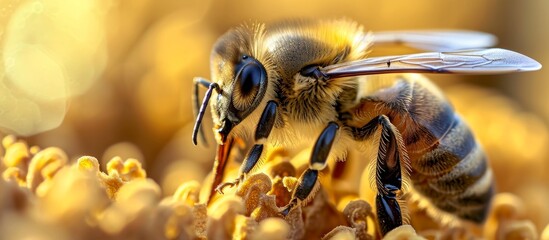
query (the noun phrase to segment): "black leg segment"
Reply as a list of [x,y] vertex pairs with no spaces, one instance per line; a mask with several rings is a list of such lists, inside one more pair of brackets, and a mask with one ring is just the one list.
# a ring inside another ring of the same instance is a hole
[[[387,194],[394,191],[401,189],[402,184],[401,161],[401,154],[403,154],[403,146],[399,146],[399,141],[397,138],[396,128],[391,124],[387,117],[382,116],[378,118],[379,122],[382,127],[381,137],[380,137],[377,161],[377,176],[380,181],[378,184],[378,190],[380,189]],[[402,141],[400,141],[400,145],[402,145]]]
[[300,178],[299,184],[297,186],[293,194],[292,198],[296,198],[302,201],[308,198],[311,193],[318,179],[318,170],[307,169],[302,175]]
[[263,150],[263,144],[255,144],[245,157],[244,162],[243,162],[239,171],[239,175],[235,180],[228,182],[224,182],[218,185],[215,190],[219,193],[223,195],[223,189],[227,187],[232,187],[237,185],[242,181],[244,180],[246,174],[248,174],[259,161]]
[[255,139],[256,143],[251,149],[246,156],[243,162],[239,171],[239,176],[234,181],[228,182],[223,183],[217,186],[216,191],[222,194],[225,187],[231,187],[239,184],[252,169],[259,163],[264,147],[265,146],[261,143],[266,140],[274,126],[275,121],[278,107],[277,103],[273,101],[269,101],[266,106],[261,116],[255,132]]
[[292,199],[290,201],[288,205],[286,205],[280,213],[285,216],[296,206],[301,202],[305,201],[312,196],[314,190],[318,180],[319,174],[318,170],[314,170],[309,168],[302,174],[300,178],[297,186],[292,195]]
[[401,190],[402,184],[402,164],[408,162],[407,154],[401,137],[397,129],[390,121],[387,116],[382,115],[373,119],[363,127],[352,129],[355,139],[360,140],[365,140],[374,135],[380,125],[381,131],[380,135],[378,152],[376,164],[376,184],[378,192],[376,199],[376,203],[377,215],[382,233],[384,235],[391,230],[402,225],[402,215],[398,200],[397,192]]
[[261,156],[263,149],[263,144],[255,144],[252,148],[248,153],[244,161],[241,166],[240,171],[240,173],[245,174],[249,173],[258,162]]
[[326,164],[326,161],[339,127],[336,123],[330,122],[326,128],[323,131],[317,140],[314,146],[312,154],[310,160],[310,168],[320,170],[324,168]]
[[281,212],[282,215],[286,216],[290,211],[293,208],[302,202],[307,202],[308,199],[312,198],[315,193],[315,189],[317,185],[319,177],[319,171],[326,167],[327,159],[332,146],[335,140],[339,126],[336,122],[330,122],[326,128],[323,131],[315,143],[310,160],[309,167],[300,177],[297,185],[293,192],[292,199],[289,204],[285,206]]
[[378,194],[376,197],[376,203],[377,215],[382,234],[384,235],[393,229],[402,225],[402,215],[400,207],[395,194],[391,193],[388,195],[384,195]]
[[256,142],[260,142],[265,140],[269,135],[274,125],[276,119],[277,107],[278,107],[277,103],[273,101],[269,101],[266,106],[263,112],[256,129],[254,139]]

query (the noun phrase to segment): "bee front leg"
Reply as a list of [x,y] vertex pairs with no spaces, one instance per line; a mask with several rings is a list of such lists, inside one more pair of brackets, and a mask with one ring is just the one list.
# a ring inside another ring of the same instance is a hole
[[374,134],[379,126],[381,126],[381,130],[376,166],[376,184],[378,192],[376,199],[376,205],[378,221],[383,235],[402,224],[402,213],[397,198],[397,193],[402,189],[402,163],[408,164],[408,157],[400,134],[396,127],[392,124],[387,116],[381,115],[367,123],[364,127],[352,129],[355,137],[360,140],[365,140]]
[[282,215],[286,216],[290,211],[292,209],[303,202],[306,202],[313,197],[318,186],[319,171],[323,170],[327,164],[327,159],[338,130],[340,126],[334,122],[330,122],[320,135],[315,144],[310,160],[309,167],[300,177],[297,185],[292,195],[292,198],[287,206],[285,206],[281,212]]
[[264,146],[263,145],[270,133],[273,127],[276,117],[278,104],[274,101],[269,101],[266,106],[261,116],[258,124],[255,131],[254,139],[256,143],[251,149],[246,156],[243,162],[239,171],[239,176],[234,180],[230,182],[226,182],[221,184],[217,186],[216,191],[223,194],[223,189],[227,187],[232,187],[237,185],[244,180],[246,175],[256,166],[259,161],[263,151]]

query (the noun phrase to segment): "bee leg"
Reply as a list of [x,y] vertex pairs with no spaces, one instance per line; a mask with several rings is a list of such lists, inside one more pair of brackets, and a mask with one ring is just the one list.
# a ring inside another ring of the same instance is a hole
[[274,101],[269,101],[266,106],[260,118],[257,126],[255,132],[254,139],[256,143],[251,149],[246,156],[243,162],[239,171],[239,176],[234,181],[228,182],[223,183],[217,186],[216,191],[222,194],[225,187],[232,187],[237,185],[244,180],[245,176],[256,166],[259,161],[263,151],[264,146],[263,145],[270,133],[274,125],[276,117],[278,104]]
[[363,128],[357,128],[353,130],[356,138],[365,139],[373,135],[376,131],[378,126],[382,127],[381,133],[379,141],[379,146],[376,165],[376,182],[378,193],[376,197],[376,203],[377,215],[381,230],[383,235],[402,224],[402,213],[397,198],[397,193],[401,190],[402,184],[402,176],[401,161],[407,162],[407,154],[401,137],[398,131],[390,121],[387,116],[382,115],[370,121]]
[[314,191],[318,184],[319,171],[324,169],[327,164],[327,159],[338,130],[340,126],[334,122],[330,122],[320,135],[315,144],[310,160],[309,167],[300,177],[297,185],[293,192],[292,199],[289,204],[285,206],[281,212],[282,215],[286,216],[289,212],[289,211],[302,202],[306,202],[312,198],[315,193]]

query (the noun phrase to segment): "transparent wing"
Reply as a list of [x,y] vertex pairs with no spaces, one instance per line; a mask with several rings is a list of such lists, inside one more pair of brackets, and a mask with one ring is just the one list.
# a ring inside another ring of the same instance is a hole
[[355,61],[332,65],[319,69],[329,78],[391,73],[407,73],[411,72],[428,73],[450,73],[473,74],[498,74],[502,73],[540,70],[541,64],[534,60],[526,56],[509,50],[495,48],[491,49],[473,50],[451,52],[433,52],[395,56],[375,57]]
[[411,47],[428,51],[436,51],[441,52],[462,50],[467,49],[486,48],[494,46],[497,42],[497,38],[493,35],[486,33],[473,31],[459,30],[419,30],[415,31],[389,31],[375,32],[373,35],[373,43],[376,45],[387,45],[402,44]]

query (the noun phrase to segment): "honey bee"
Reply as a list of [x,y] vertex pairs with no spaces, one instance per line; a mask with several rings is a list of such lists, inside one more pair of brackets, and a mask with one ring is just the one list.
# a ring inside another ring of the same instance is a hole
[[[503,49],[485,49],[495,43],[495,38],[488,34],[466,31],[423,31],[371,33],[363,31],[361,25],[349,20],[297,21],[270,25],[254,24],[243,25],[227,32],[215,43],[211,55],[211,82],[202,78],[195,78],[194,99],[197,116],[192,139],[196,145],[204,113],[211,98],[211,110],[218,147],[214,168],[214,183],[210,197],[224,188],[239,184],[264,156],[264,148],[274,146],[290,149],[313,145],[308,169],[302,173],[292,195],[292,200],[279,211],[283,216],[296,206],[306,204],[314,195],[319,186],[319,173],[332,161],[344,159],[349,149],[366,149],[365,146],[373,146],[375,159],[371,164],[375,172],[374,184],[377,191],[375,203],[378,221],[383,235],[403,223],[401,210],[398,200],[402,195],[404,183],[410,182],[414,193],[422,197],[440,212],[468,221],[480,223],[485,219],[494,191],[492,172],[486,157],[469,128],[434,84],[418,73],[494,74],[541,69],[538,62],[518,53]],[[239,175],[234,181],[222,183],[223,172],[235,139],[250,137],[255,142],[242,162]],[[371,47],[386,44],[403,44],[422,50],[435,51],[405,55],[377,57],[367,57]],[[198,95],[200,85],[208,89],[200,106]],[[371,153],[364,153],[365,160],[370,160]]]

